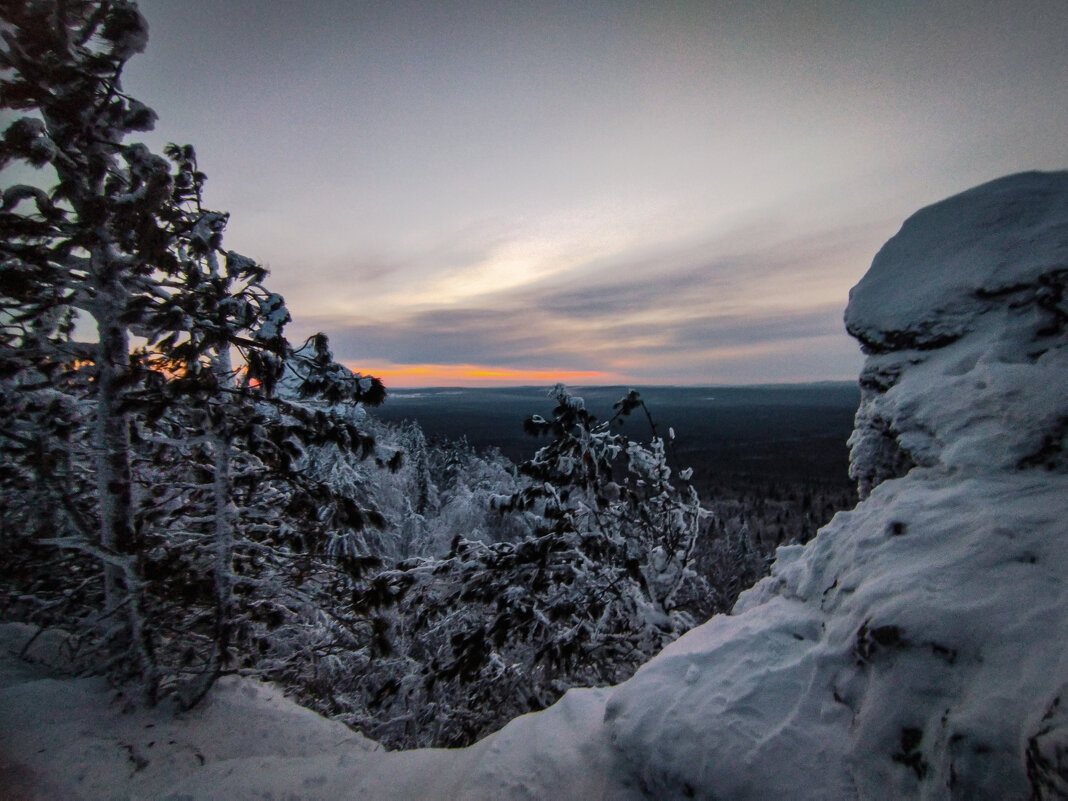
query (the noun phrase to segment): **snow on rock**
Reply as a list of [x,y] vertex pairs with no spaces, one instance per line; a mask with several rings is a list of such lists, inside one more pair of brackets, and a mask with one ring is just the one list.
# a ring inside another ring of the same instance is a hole
[[852,441],[852,469],[867,497],[854,511],[837,515],[807,547],[781,548],[771,576],[741,597],[731,616],[718,617],[669,646],[610,697],[605,719],[625,785],[617,797],[750,799],[1047,798],[1068,788],[1068,508],[1068,393],[1068,306],[1063,295],[1068,272],[1068,173],[1010,175],[917,212],[878,254],[870,271],[852,292],[845,321],[869,354],[861,379],[863,394]]
[[741,599],[732,616],[717,618],[667,648],[609,700],[606,717],[623,764],[630,765],[630,783],[657,798],[794,799],[1027,798],[1028,743],[1064,691],[1068,674],[1065,578],[1068,566],[1063,538],[1068,479],[1035,475],[1026,480],[983,478],[960,481],[926,475],[886,482],[854,512],[838,515],[808,548],[782,552],[771,577]]
[[870,354],[861,376],[862,399],[852,440],[852,470],[864,494],[880,480],[902,474],[913,464],[984,470],[1042,465],[1051,459],[1063,469],[1065,457],[1064,359],[1063,342],[1068,306],[1063,290],[1068,276],[1068,184],[1065,173],[1029,173],[1001,178],[921,210],[878,253],[869,272],[851,292],[845,316],[847,328]]
[[1064,173],[1029,172],[997,179],[922,209],[906,220],[900,231],[879,250],[869,271],[851,291],[845,317],[847,329],[867,347],[877,352],[915,347],[937,347],[975,328],[975,321],[991,306],[1002,304],[1004,296],[1027,289],[1038,294],[1068,268],[1068,196]]

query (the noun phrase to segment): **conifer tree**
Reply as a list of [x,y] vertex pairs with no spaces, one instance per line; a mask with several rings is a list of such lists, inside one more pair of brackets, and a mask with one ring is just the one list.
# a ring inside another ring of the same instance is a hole
[[[151,295],[153,272],[170,267],[166,216],[172,182],[166,160],[150,153],[143,145],[123,145],[126,134],[151,128],[155,114],[122,92],[121,73],[126,60],[146,47],[147,25],[133,4],[122,2],[16,2],[9,4],[0,63],[6,74],[1,84],[4,108],[30,112],[7,127],[0,152],[0,168],[18,160],[53,171],[57,181],[49,191],[27,183],[6,188],[3,198],[4,284],[12,286],[5,338],[16,374],[40,365],[53,375],[71,365],[86,369],[90,378],[97,499],[95,535],[82,530],[85,539],[61,538],[55,544],[84,549],[103,562],[106,611],[126,621],[116,631],[136,655],[146,697],[153,701],[157,679],[155,659],[143,612],[139,533],[135,530],[127,397],[140,378],[130,358],[130,338]],[[96,342],[79,346],[72,341],[73,319],[82,312],[95,326]]]
[[663,441],[654,435],[647,447],[612,430],[612,423],[645,406],[635,391],[620,400],[613,420],[599,423],[582,401],[558,385],[552,393],[557,404],[550,419],[535,415],[525,422],[527,433],[551,435],[552,440],[518,468],[527,484],[510,496],[497,496],[499,512],[526,521],[528,533],[518,540],[492,543],[457,535],[445,557],[412,558],[376,575],[358,597],[366,612],[389,607],[391,653],[376,659],[349,695],[352,722],[390,745],[464,746],[521,713],[549,706],[569,687],[616,683],[695,623],[680,600],[701,594],[705,584],[690,567],[707,516],[691,486],[674,487]]
[[[49,588],[34,611],[68,609],[67,624],[93,631],[99,666],[120,677],[135,675],[148,702],[195,675],[194,699],[237,657],[230,652],[239,623],[250,627],[250,606],[262,612],[279,572],[301,575],[291,564],[323,552],[324,530],[356,529],[379,522],[376,513],[306,477],[298,467],[304,443],[330,442],[368,456],[374,440],[325,407],[341,402],[379,404],[386,394],[379,380],[353,373],[335,362],[322,334],[295,350],[283,336],[289,314],[281,297],[263,287],[266,271],[251,259],[221,248],[227,215],[203,207],[203,177],[191,147],[169,146],[164,158],[125,137],[154,127],[156,113],[122,91],[121,75],[126,61],[146,47],[148,27],[135,4],[126,0],[14,0],[6,5],[0,107],[25,114],[7,127],[0,142],[0,168],[21,165],[37,168],[37,179],[5,189],[0,210],[0,397],[7,419],[0,431],[8,467],[0,476],[7,488],[36,487],[37,506],[5,496],[5,519],[31,520],[40,508],[50,508],[29,540],[6,538],[2,546],[19,557],[8,579]],[[77,562],[77,593],[69,583],[48,583],[48,554]],[[315,569],[358,575],[360,560],[350,558],[343,569],[320,562]],[[285,609],[315,606],[315,591]],[[274,516],[261,507],[265,496],[283,508]],[[91,323],[90,341],[79,341],[87,322]],[[234,609],[238,592],[245,600],[241,615]],[[211,582],[203,581],[209,554]]]

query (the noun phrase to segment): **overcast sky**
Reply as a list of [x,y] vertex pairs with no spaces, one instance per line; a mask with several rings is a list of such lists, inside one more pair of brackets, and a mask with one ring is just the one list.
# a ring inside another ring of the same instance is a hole
[[291,339],[322,329],[331,336],[337,358],[394,386],[486,383],[749,383],[856,378],[862,357],[840,322],[849,289],[862,276],[879,246],[920,206],[1015,170],[1068,168],[1068,1],[917,2],[403,2],[247,0],[140,0],[152,32],[148,51],[127,64],[125,88],[161,115],[150,143],[192,142],[209,177],[207,201],[232,214],[225,245],[265,262],[295,317]]

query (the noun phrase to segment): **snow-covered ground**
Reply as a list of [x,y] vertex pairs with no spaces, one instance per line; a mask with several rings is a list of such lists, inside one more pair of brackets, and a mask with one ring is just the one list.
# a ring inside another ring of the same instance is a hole
[[[42,667],[29,666],[13,657],[33,631],[19,624],[0,625],[0,799],[82,800],[109,799],[158,799],[168,801],[270,799],[393,799],[407,801],[414,799],[599,798],[608,772],[608,754],[600,729],[607,690],[573,690],[547,714],[526,716],[468,749],[388,752],[342,725],[292,703],[271,685],[234,677],[221,679],[206,701],[192,711],[176,715],[167,708],[148,710],[127,705],[99,679],[56,679]],[[59,642],[35,642],[28,655],[46,664],[63,663]]]
[[[686,634],[618,688],[571,691],[550,710],[525,716],[466,750],[387,753],[339,725],[292,705],[269,686],[227,678],[200,708],[174,718],[166,710],[128,711],[96,680],[58,680],[14,660],[8,652],[28,635],[19,625],[0,628],[0,794],[13,798],[590,799],[1012,799],[1068,797],[1068,301],[1068,172],[1009,176],[917,212],[877,255],[870,271],[852,292],[845,322],[869,353],[853,444],[853,470],[867,497],[854,511],[839,514],[809,545],[782,548],[771,576],[743,596],[734,610]],[[45,640],[33,647],[45,656],[56,644]]]

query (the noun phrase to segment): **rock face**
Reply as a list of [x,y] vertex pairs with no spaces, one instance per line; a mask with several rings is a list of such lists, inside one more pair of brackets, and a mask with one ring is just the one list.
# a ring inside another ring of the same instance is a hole
[[915,465],[982,471],[1043,466],[1064,472],[1066,427],[1063,352],[1068,310],[1064,289],[1068,276],[1068,191],[1065,173],[1027,173],[996,180],[919,211],[877,254],[869,272],[852,291],[845,317],[847,327],[869,355],[860,379],[862,400],[852,441],[851,469],[863,496],[882,480],[902,474]]
[[814,799],[999,799],[1064,797],[1068,790],[1068,394],[1068,172],[1017,174],[976,188],[915,213],[877,255],[870,271],[852,292],[845,323],[869,355],[861,379],[863,394],[851,443],[852,471],[866,499],[852,512],[840,514],[807,546],[780,549],[772,575],[740,599],[732,615],[717,617],[670,646],[609,698],[605,721],[622,774],[619,798]]

